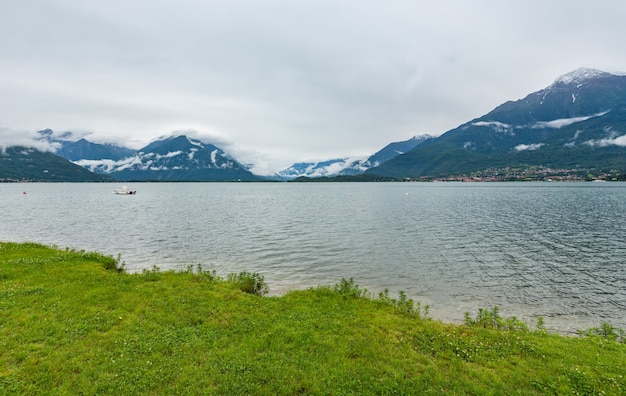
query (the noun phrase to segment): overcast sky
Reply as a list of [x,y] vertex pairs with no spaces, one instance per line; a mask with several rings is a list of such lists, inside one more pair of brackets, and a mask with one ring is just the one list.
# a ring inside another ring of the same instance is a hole
[[510,100],[517,100],[552,83],[559,76],[583,66],[614,72],[626,71],[626,2],[617,0],[456,0],[423,1],[413,0],[170,0],[3,0],[0,4],[0,145],[28,139],[38,130],[50,128],[57,132],[72,131],[96,142],[116,142],[138,148],[159,137],[177,131],[190,131],[223,148],[243,163],[254,163],[259,174],[279,170],[295,162],[372,154],[390,142],[404,140],[419,134],[439,135]]

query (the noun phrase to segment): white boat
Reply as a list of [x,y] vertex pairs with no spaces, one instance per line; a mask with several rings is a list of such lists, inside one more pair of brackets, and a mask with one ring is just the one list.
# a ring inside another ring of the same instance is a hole
[[132,190],[127,187],[128,186],[124,186],[120,189],[113,190],[114,194],[123,195],[132,195],[136,194],[136,190]]

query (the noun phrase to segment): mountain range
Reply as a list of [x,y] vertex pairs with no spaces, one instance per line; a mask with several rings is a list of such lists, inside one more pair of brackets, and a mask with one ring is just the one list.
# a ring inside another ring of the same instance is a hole
[[626,75],[616,75],[593,69],[579,69],[558,78],[546,88],[528,95],[522,99],[504,103],[485,115],[470,121],[431,140],[366,172],[381,176],[411,178],[444,176],[485,171],[491,169],[493,173],[507,172],[512,168],[524,169],[539,168],[550,174],[581,171],[626,173]]
[[41,151],[31,147],[17,146],[10,146],[12,147],[0,148],[0,182],[23,181],[35,181],[44,182],[48,181],[63,182],[85,181],[92,182],[101,182],[113,180],[110,176],[94,173],[86,169],[52,153]]
[[375,167],[397,156],[409,151],[415,147],[435,137],[428,135],[417,136],[405,141],[391,143],[371,156],[362,158],[345,158],[335,159],[317,162],[307,162],[297,163],[284,170],[277,172],[279,176],[285,179],[292,179],[300,177],[307,177],[311,178],[320,177],[329,177],[353,175],[358,175],[363,173],[367,170]]
[[295,164],[271,177],[265,178],[254,174],[218,147],[184,135],[161,138],[138,150],[134,150],[109,144],[92,143],[83,138],[76,141],[72,140],[72,133],[65,133],[58,137],[50,129],[37,132],[40,139],[58,145],[56,154],[92,172],[109,176],[118,181],[257,181],[266,179],[275,180],[289,180],[302,177],[308,178],[341,176],[362,174],[365,170],[378,165],[389,159],[408,151],[433,137],[428,135],[415,137],[405,141],[391,143],[372,156],[363,158],[346,158],[310,163]]
[[[132,181],[258,181],[263,179],[253,174],[242,165],[219,148],[211,144],[204,143],[186,136],[180,135],[157,140],[140,149],[118,157],[83,158],[74,160],[75,163],[97,173],[106,174],[117,180]],[[114,154],[120,153],[116,150]]]
[[[445,178],[454,175],[506,178],[518,172],[534,172],[542,175],[614,173],[622,176],[626,171],[626,77],[593,69],[579,69],[555,79],[551,85],[520,100],[506,102],[485,115],[467,122],[437,137],[422,135],[405,141],[391,143],[372,156],[357,158],[342,158],[317,162],[297,163],[277,173],[272,179],[284,180],[358,175],[417,179]],[[70,131],[57,136],[50,130],[39,131],[39,138],[57,146],[56,155],[24,147],[0,148],[0,180],[58,180],[89,181],[102,180],[137,181],[255,181],[267,179],[251,172],[243,165],[216,146],[182,135],[158,139],[138,150],[107,144],[92,143],[84,139],[74,140]]]

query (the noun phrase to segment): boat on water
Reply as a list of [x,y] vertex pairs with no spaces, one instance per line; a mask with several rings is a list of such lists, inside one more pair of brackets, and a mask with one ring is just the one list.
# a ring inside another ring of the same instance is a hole
[[123,186],[122,188],[114,190],[113,193],[119,195],[134,195],[136,194],[136,190],[132,190],[127,187],[128,186]]

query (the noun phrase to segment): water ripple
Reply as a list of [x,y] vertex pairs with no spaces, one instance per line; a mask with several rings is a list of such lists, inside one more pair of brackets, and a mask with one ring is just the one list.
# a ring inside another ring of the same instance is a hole
[[541,314],[550,327],[564,332],[598,325],[602,319],[626,329],[626,267],[626,183],[503,183],[485,184],[463,183],[366,183],[354,184],[230,183],[167,184],[147,183],[135,186],[139,193],[135,196],[114,196],[108,184],[0,184],[0,208],[4,215],[0,227],[0,240],[30,240],[103,252],[112,255],[120,254],[130,270],[136,271],[156,265],[164,269],[200,264],[223,275],[238,271],[256,271],[264,274],[274,293],[321,284],[333,284],[343,277],[354,277],[359,284],[375,292],[388,287],[393,294],[402,289],[417,300],[431,304],[434,317],[460,322],[465,311],[475,312],[479,307],[501,306],[502,312],[532,321]]

